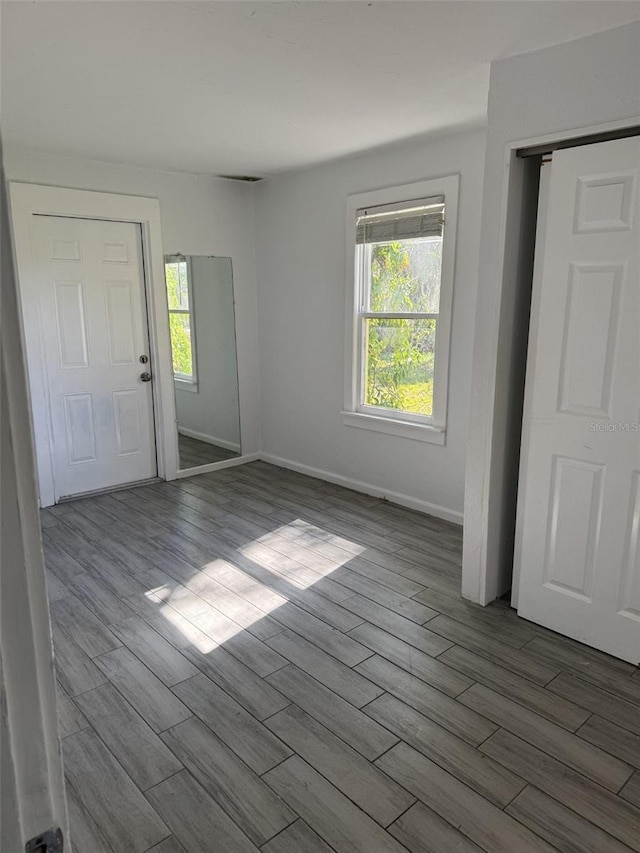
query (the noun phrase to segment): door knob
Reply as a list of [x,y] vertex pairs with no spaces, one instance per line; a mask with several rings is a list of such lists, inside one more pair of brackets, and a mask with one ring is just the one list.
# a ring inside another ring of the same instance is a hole
[[148,372],[144,372],[140,374],[140,378],[142,382],[147,382],[151,381],[151,374]]

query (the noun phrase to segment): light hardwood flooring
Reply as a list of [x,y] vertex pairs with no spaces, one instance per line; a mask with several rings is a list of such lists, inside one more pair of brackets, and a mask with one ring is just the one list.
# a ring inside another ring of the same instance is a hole
[[186,469],[212,463],[226,460],[236,458],[240,455],[238,452],[224,448],[186,436],[178,434],[179,455],[180,469]]
[[502,602],[481,610],[459,598],[461,530],[454,525],[259,462],[218,472],[63,504],[42,513],[60,696],[59,707],[73,844],[76,853],[256,853],[530,853],[620,853],[640,850],[640,680],[634,668],[520,619]]

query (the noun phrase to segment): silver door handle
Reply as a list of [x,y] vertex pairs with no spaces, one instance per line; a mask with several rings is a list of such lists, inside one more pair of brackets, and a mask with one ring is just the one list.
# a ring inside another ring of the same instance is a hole
[[140,374],[140,378],[142,382],[147,382],[151,381],[151,374],[148,372],[144,372]]

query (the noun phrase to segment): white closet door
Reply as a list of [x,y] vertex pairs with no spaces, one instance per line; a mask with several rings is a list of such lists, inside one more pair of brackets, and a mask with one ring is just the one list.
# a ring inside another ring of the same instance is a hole
[[33,215],[31,234],[35,271],[33,285],[38,302],[49,397],[48,401],[56,498],[77,494],[154,477],[157,473],[153,413],[152,382],[141,379],[142,374],[150,372],[149,363],[140,363],[140,356],[150,356],[139,226],[129,223]]
[[542,246],[538,248],[532,307],[532,338],[529,349],[518,515],[519,545],[515,555],[519,581],[517,604],[519,615],[633,663],[640,662],[640,194],[638,184],[640,165],[640,138],[635,137],[554,152]]

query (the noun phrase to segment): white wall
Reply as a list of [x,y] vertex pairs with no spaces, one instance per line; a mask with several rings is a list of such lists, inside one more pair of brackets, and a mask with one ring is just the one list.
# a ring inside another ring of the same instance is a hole
[[239,420],[232,262],[229,258],[194,257],[190,263],[193,302],[196,354],[197,392],[184,387],[184,383],[176,382],[176,407],[180,431],[235,451],[240,452],[240,424]]
[[[471,343],[476,290],[484,132],[480,130],[413,143],[351,158],[259,183],[256,208],[263,453],[371,485],[409,499],[410,503],[461,521],[471,368]],[[447,442],[445,447],[345,426],[340,413],[343,405],[345,310],[346,195],[460,172],[460,195],[450,370]]]
[[253,189],[250,185],[209,177],[149,170],[8,148],[4,153],[7,180],[47,184],[73,188],[157,197],[161,208],[164,253],[226,256],[232,259],[235,289],[240,407],[242,423],[243,452],[247,454],[258,451],[260,446],[257,331],[257,310],[253,223]]
[[518,390],[510,381],[511,343],[517,322],[518,272],[513,250],[518,240],[516,230],[521,208],[522,162],[512,158],[512,144],[572,137],[598,130],[640,124],[640,24],[631,24],[604,33],[493,63],[491,67],[479,278],[479,293],[475,329],[471,414],[465,504],[465,535],[463,565],[463,596],[485,603],[509,589],[512,563],[512,537],[516,472],[509,434],[509,413]]
[[1,287],[0,358],[0,456],[2,460],[0,497],[2,525],[0,539],[0,848],[4,851],[24,850],[27,841],[53,826],[60,826],[67,837],[66,801],[61,750],[57,724],[55,681],[50,621],[46,591],[35,477],[35,463],[29,419],[28,388],[9,229],[3,169],[0,169],[0,271]]

